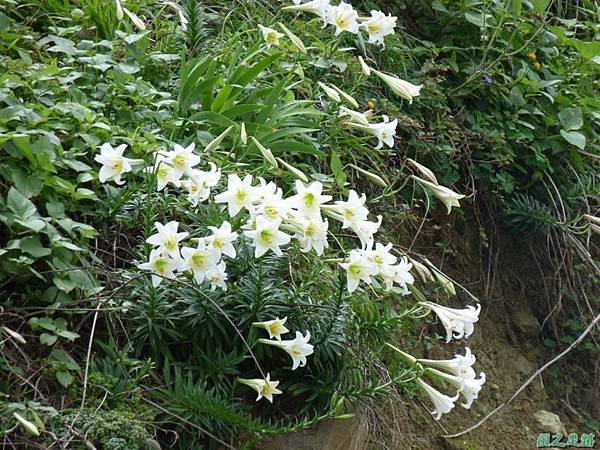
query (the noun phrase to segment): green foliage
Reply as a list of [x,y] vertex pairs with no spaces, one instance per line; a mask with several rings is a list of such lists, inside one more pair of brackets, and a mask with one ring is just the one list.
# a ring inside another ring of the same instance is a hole
[[[204,146],[229,129],[221,143],[202,157],[226,171],[239,170],[279,182],[288,195],[295,181],[289,171],[268,165],[254,141],[242,142],[241,127],[274,154],[322,182],[329,192],[340,196],[356,185],[373,196],[378,211],[396,211],[386,226],[395,231],[395,220],[416,217],[404,157],[412,157],[431,168],[444,185],[474,186],[501,212],[509,229],[523,238],[571,226],[579,219],[583,196],[596,207],[598,195],[597,157],[599,120],[597,31],[591,7],[550,6],[548,2],[469,2],[435,1],[381,7],[399,14],[404,32],[387,40],[384,53],[345,33],[338,39],[316,19],[292,20],[260,1],[247,8],[231,2],[184,1],[185,32],[177,12],[164,2],[128,1],[123,5],[142,18],[148,30],[136,30],[127,17],[118,21],[114,1],[29,1],[17,8],[12,0],[0,5],[0,60],[5,70],[0,76],[0,285],[9,323],[26,333],[31,361],[2,348],[0,389],[14,397],[0,409],[1,433],[14,432],[14,410],[35,421],[34,412],[61,438],[72,439],[83,449],[82,435],[100,449],[155,449],[156,441],[182,449],[218,447],[217,442],[195,426],[230,442],[246,431],[256,442],[262,435],[295,432],[325,419],[345,417],[347,403],[384,395],[394,386],[412,395],[416,373],[381,346],[396,335],[409,339],[414,308],[395,291],[379,296],[367,291],[347,294],[343,272],[332,262],[292,247],[284,258],[254,258],[249,243],[241,240],[238,258],[228,262],[228,292],[214,291],[186,280],[153,287],[148,276],[140,276],[134,265],[150,254],[145,242],[155,221],[179,220],[198,239],[208,225],[218,224],[226,217],[216,204],[195,208],[168,189],[156,193],[153,176],[139,172],[124,186],[99,184],[94,158],[101,143],[128,144],[127,154],[151,164],[157,154],[176,143]],[[375,150],[372,137],[349,129],[337,115],[338,105],[328,100],[315,82],[330,81],[356,98],[362,111],[372,107],[376,120],[385,114],[399,119],[399,141],[395,148]],[[289,355],[256,341],[266,334],[251,323],[286,316],[290,330],[310,330],[316,350],[304,371],[291,371]],[[424,85],[420,98],[412,103],[386,100],[387,88],[376,79],[361,75],[357,54],[389,72]],[[284,403],[255,403],[255,395],[235,379],[261,377],[269,373],[290,396]],[[281,20],[312,49],[305,55],[286,40],[277,48],[265,49],[257,24],[275,26]],[[335,250],[340,257],[356,243],[341,236]],[[39,389],[17,381],[40,376]],[[42,392],[49,405],[27,401]],[[572,322],[569,337],[581,329],[579,322]],[[565,209],[558,214],[556,196],[564,200]],[[368,173],[386,180],[383,190]],[[217,21],[206,11],[219,10]],[[231,221],[240,233],[239,218]]]

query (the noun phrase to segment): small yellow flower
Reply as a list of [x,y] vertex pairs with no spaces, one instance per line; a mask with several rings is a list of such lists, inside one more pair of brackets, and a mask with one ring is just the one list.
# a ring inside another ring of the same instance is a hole
[[532,53],[527,54],[527,57],[531,60],[536,60],[537,58],[536,54],[534,52],[530,52]]
[[533,66],[534,70],[539,71],[541,68],[541,64],[539,62],[535,62],[534,64],[533,62],[532,68]]
[[373,101],[369,100],[367,103],[368,109],[373,110],[375,107],[375,103]]

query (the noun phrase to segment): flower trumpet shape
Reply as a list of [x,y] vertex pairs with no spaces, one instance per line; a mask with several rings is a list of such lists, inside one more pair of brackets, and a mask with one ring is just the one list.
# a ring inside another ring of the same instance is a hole
[[394,146],[394,138],[396,131],[398,120],[396,119],[390,122],[388,115],[383,115],[383,122],[370,124],[369,127],[371,132],[376,136],[378,140],[378,145],[374,148],[377,150],[383,148],[384,143],[390,148]]
[[340,263],[341,267],[347,271],[347,288],[350,293],[354,292],[358,286],[360,281],[364,281],[368,284],[371,284],[371,276],[375,275],[378,271],[376,264],[371,261],[364,251],[360,250],[351,250],[349,261],[345,263]]
[[438,377],[448,382],[458,389],[459,394],[463,396],[466,402],[461,404],[462,407],[469,410],[473,402],[478,397],[478,393],[481,391],[482,387],[486,380],[485,372],[480,373],[480,378],[475,378],[475,375],[466,377],[459,377],[452,375],[450,375],[435,369],[429,369],[424,373],[427,373]]
[[432,192],[438,199],[444,203],[447,209],[449,215],[453,207],[460,207],[459,200],[463,199],[466,195],[459,194],[446,187],[439,185],[435,184],[431,182],[412,175],[411,177],[423,185],[429,188]]
[[265,254],[268,250],[272,250],[278,257],[282,255],[281,245],[289,244],[291,236],[279,230],[282,220],[281,218],[270,221],[263,216],[258,216],[256,219],[256,227],[254,230],[244,231],[244,235],[252,239],[255,247],[255,257],[258,258]]
[[435,420],[439,420],[443,414],[449,413],[454,407],[456,401],[459,397],[458,392],[454,397],[450,397],[440,392],[419,378],[417,382],[421,387],[428,395],[431,401],[434,405],[434,410],[430,412],[435,418]]
[[282,8],[282,10],[287,11],[306,12],[311,13],[316,15],[323,20],[324,24],[327,24],[327,20],[331,9],[330,0],[313,0],[306,3],[301,4],[294,1],[295,5]]
[[296,338],[292,340],[287,340],[277,341],[265,339],[259,339],[258,342],[278,347],[284,350],[292,357],[293,361],[292,370],[305,366],[307,361],[306,357],[310,355],[314,352],[314,346],[308,343],[310,339],[310,332],[306,330],[306,336],[304,336],[298,331],[296,331]]
[[282,319],[277,318],[272,320],[261,322],[256,322],[252,323],[252,326],[265,329],[269,334],[269,338],[272,339],[274,338],[281,341],[281,335],[290,332],[284,325],[287,320],[287,316]]
[[192,271],[195,281],[199,284],[203,282],[207,273],[215,268],[220,259],[220,253],[211,246],[207,246],[204,240],[199,240],[196,248],[185,247],[180,250],[184,261],[184,264],[180,270],[188,270]]
[[419,96],[422,85],[415,85],[407,81],[401,79],[397,77],[391,75],[385,74],[375,69],[371,69],[371,72],[378,76],[381,80],[385,82],[392,91],[397,95],[409,101],[409,103],[412,103],[414,97]]
[[115,148],[114,148],[108,143],[106,143],[101,146],[101,154],[95,156],[94,160],[102,165],[102,166],[99,172],[99,179],[101,183],[105,183],[106,181],[113,180],[116,184],[121,185],[125,183],[125,181],[121,179],[121,175],[132,170],[131,166],[132,160],[123,156],[123,153],[127,146],[126,144],[122,144]]
[[179,244],[180,241],[188,237],[189,233],[185,232],[178,233],[178,229],[179,223],[176,221],[171,221],[164,225],[159,222],[155,222],[155,226],[157,230],[157,233],[149,237],[146,242],[154,246],[158,246],[162,252],[174,258],[180,257]]
[[365,29],[369,35],[368,43],[375,43],[383,45],[384,43],[384,37],[394,33],[394,27],[395,27],[397,18],[391,15],[387,16],[380,11],[372,10],[370,18],[360,23],[360,27]]
[[358,21],[357,23],[358,13],[353,9],[352,5],[346,3],[342,1],[339,5],[329,8],[327,15],[327,23],[336,26],[335,36],[339,35],[341,32],[346,31],[354,34],[358,33]]
[[262,34],[268,49],[272,46],[279,46],[279,39],[285,35],[276,30],[259,24],[258,27]]
[[331,200],[331,196],[322,194],[323,186],[321,182],[316,181],[308,185],[306,185],[300,181],[296,181],[295,184],[296,194],[287,199],[292,208],[297,209],[300,215],[303,217],[311,219],[320,219],[321,217],[320,211],[321,205]]
[[152,278],[152,283],[155,288],[162,282],[163,278],[174,279],[176,278],[175,271],[181,269],[181,261],[178,259],[174,259],[163,255],[163,252],[159,249],[153,249],[151,252],[149,262],[143,263],[138,265],[139,269],[151,271],[153,273]]
[[219,228],[212,226],[208,227],[212,234],[213,235],[203,238],[203,239],[218,252],[232,258],[236,258],[236,250],[232,243],[237,239],[238,235],[236,232],[232,232],[232,226],[228,221],[224,221]]
[[237,381],[257,391],[258,395],[255,401],[259,401],[262,397],[266,398],[269,402],[273,403],[273,395],[283,393],[279,390],[277,388],[279,381],[271,381],[269,372],[267,375],[265,379],[250,379],[238,378]]
[[466,378],[475,377],[475,372],[472,367],[476,361],[476,357],[471,352],[469,348],[465,346],[465,355],[455,354],[455,358],[448,360],[440,360],[420,359],[416,360],[424,366],[441,369],[455,376],[462,378]]
[[457,309],[445,307],[431,302],[419,302],[419,304],[428,308],[437,314],[447,333],[446,342],[450,342],[452,338],[456,339],[467,338],[474,332],[474,325],[479,319],[479,314],[482,306],[479,303],[476,308],[470,305],[463,309]]
[[226,191],[216,195],[214,199],[216,203],[228,203],[228,212],[231,217],[235,216],[243,209],[251,210],[253,208],[252,203],[258,199],[260,194],[256,188],[252,186],[252,175],[247,174],[242,181],[237,174],[230,174],[228,178],[228,183]]

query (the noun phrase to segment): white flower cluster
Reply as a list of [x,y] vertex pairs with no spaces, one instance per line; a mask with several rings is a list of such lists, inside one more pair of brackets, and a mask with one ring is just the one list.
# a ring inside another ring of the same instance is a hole
[[465,350],[465,355],[456,354],[453,360],[438,360],[418,359],[417,361],[427,368],[424,373],[434,379],[445,382],[453,386],[457,391],[454,397],[447,396],[420,379],[417,381],[420,385],[429,396],[435,408],[432,413],[437,421],[444,414],[449,412],[454,408],[454,404],[458,399],[461,394],[466,402],[460,405],[466,409],[470,409],[473,402],[477,397],[486,379],[485,373],[482,371],[476,379],[476,372],[472,367],[476,360],[475,356],[471,352],[468,346]]
[[377,44],[384,45],[384,37],[393,34],[397,19],[396,16],[386,15],[380,11],[372,10],[371,17],[365,18],[360,18],[358,12],[349,4],[342,1],[336,6],[332,5],[330,0],[314,0],[304,3],[300,0],[293,0],[294,6],[283,7],[283,10],[308,12],[317,15],[323,22],[324,26],[331,25],[335,26],[335,35],[345,32],[357,34],[361,28],[368,33],[368,42]]
[[191,272],[196,282],[200,284],[206,281],[210,283],[212,291],[218,288],[227,290],[226,279],[227,281],[226,265],[221,256],[225,255],[235,259],[236,253],[233,243],[239,235],[232,231],[231,225],[226,220],[219,228],[209,227],[212,233],[210,236],[198,239],[197,247],[179,247],[180,242],[189,237],[189,232],[178,232],[179,223],[174,220],[164,225],[158,222],[155,223],[157,233],[149,237],[146,242],[154,246],[148,262],[139,264],[138,268],[152,272],[152,282],[155,287],[161,283],[163,278],[176,279],[176,273]]

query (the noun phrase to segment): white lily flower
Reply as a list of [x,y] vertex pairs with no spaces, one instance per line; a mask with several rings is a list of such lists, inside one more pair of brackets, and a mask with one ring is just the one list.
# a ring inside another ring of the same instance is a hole
[[362,57],[363,56],[358,56],[358,59],[361,66],[361,70],[364,75],[369,76],[370,76],[371,72],[371,70],[366,63]]
[[168,159],[179,178],[184,174],[189,174],[192,169],[200,162],[200,157],[194,153],[195,143],[192,143],[185,148],[178,144],[174,144],[174,150],[165,155]]
[[221,261],[220,263],[212,268],[206,273],[205,278],[211,285],[211,291],[213,291],[218,287],[222,289],[223,291],[227,291],[226,281],[228,278],[226,271],[226,266],[225,262]]
[[338,91],[332,88],[321,82],[317,82],[317,84],[326,94],[332,101],[339,103],[341,102],[341,99],[339,94]]
[[389,267],[389,270],[386,270],[381,274],[386,284],[387,290],[391,289],[393,283],[401,288],[403,295],[409,294],[408,284],[414,284],[414,278],[410,271],[412,269],[412,265],[406,257],[402,257],[398,264]]
[[147,171],[156,174],[157,184],[157,190],[161,191],[170,183],[177,187],[181,185],[180,179],[181,177],[181,172],[175,170],[171,163],[165,155],[158,154],[156,158],[155,166],[147,169]]
[[271,221],[262,216],[256,216],[256,228],[252,230],[244,231],[244,235],[252,239],[255,247],[255,257],[258,258],[265,254],[268,250],[272,250],[277,256],[281,256],[283,254],[280,248],[281,245],[285,245],[289,243],[292,237],[279,230],[279,226],[281,225],[281,217]]
[[454,404],[459,397],[458,392],[454,397],[450,397],[440,392],[419,378],[417,381],[421,387],[428,395],[430,399],[434,405],[434,410],[430,412],[435,418],[435,420],[439,420],[443,414],[449,413],[453,409],[455,405]]
[[397,257],[389,252],[393,247],[393,243],[389,243],[386,245],[379,243],[375,243],[375,249],[365,251],[366,256],[374,263],[378,270],[377,274],[381,273],[387,268],[392,265],[396,263]]
[[231,225],[228,221],[224,221],[219,228],[212,226],[207,227],[212,231],[212,235],[204,238],[205,242],[221,254],[223,254],[231,258],[236,258],[236,250],[232,243],[238,238],[238,233],[232,231]]
[[418,303],[424,306],[436,313],[445,328],[447,336],[445,341],[449,343],[452,338],[458,339],[467,338],[474,332],[474,325],[479,319],[479,314],[482,306],[479,303],[476,308],[470,305],[463,309],[456,309],[446,307],[428,301]]
[[370,124],[369,127],[372,133],[376,136],[378,140],[378,145],[374,148],[377,150],[383,148],[384,143],[390,148],[394,146],[394,138],[396,131],[398,120],[396,119],[390,122],[388,115],[383,115],[383,122]]
[[377,267],[367,256],[364,251],[355,249],[350,252],[349,262],[343,263],[339,263],[341,267],[347,271],[347,288],[350,293],[354,292],[358,286],[361,280],[371,285],[371,277],[377,273]]
[[373,244],[374,239],[374,235],[378,230],[381,225],[382,221],[382,216],[378,214],[376,222],[365,220],[358,221],[350,225],[349,229],[353,231],[359,238],[363,249],[371,248]]
[[430,169],[414,160],[415,159],[408,158],[405,160],[409,163],[416,169],[429,181],[437,185],[439,184],[437,179],[434,173]]
[[155,226],[157,230],[157,233],[149,237],[146,242],[154,246],[158,246],[160,250],[172,257],[176,258],[180,258],[179,245],[180,241],[188,237],[189,233],[185,232],[178,233],[178,229],[179,223],[176,221],[171,221],[164,225],[159,222],[155,222]]
[[342,224],[342,228],[348,228],[354,225],[367,220],[369,211],[364,205],[366,201],[366,197],[364,193],[360,197],[355,190],[351,189],[347,201],[336,201],[334,205],[328,205],[323,208],[339,213],[341,217]]
[[325,26],[326,25],[329,14],[330,9],[332,8],[330,4],[330,0],[313,0],[306,3],[301,4],[294,1],[295,5],[291,6],[283,7],[282,10],[287,11],[306,12],[311,13],[316,15],[323,20]]
[[262,34],[268,49],[272,46],[279,46],[279,39],[285,35],[282,33],[280,33],[276,30],[259,24],[258,27]]
[[123,156],[123,153],[127,146],[126,144],[122,144],[115,148],[114,148],[108,143],[106,143],[101,146],[101,154],[95,156],[94,160],[102,165],[102,166],[99,172],[99,179],[101,183],[105,183],[106,181],[113,180],[116,184],[121,185],[126,181],[121,179],[122,174],[132,171],[131,166],[132,160]]
[[453,207],[460,207],[459,199],[464,199],[465,195],[459,194],[446,187],[432,183],[426,180],[420,178],[413,175],[414,176],[410,176],[423,185],[428,187],[437,198],[442,201],[447,208],[448,213],[449,215]]
[[188,192],[188,199],[193,206],[197,206],[199,202],[203,202],[210,196],[211,188],[217,185],[221,177],[221,172],[213,162],[209,163],[211,167],[211,171],[204,171],[193,169],[188,173],[189,179],[181,182],[181,186]]
[[261,322],[256,322],[252,323],[252,326],[265,329],[269,334],[270,339],[276,338],[277,340],[281,340],[281,335],[290,332],[284,325],[287,320],[287,316],[282,319],[277,318],[272,320]]
[[344,106],[340,106],[340,110],[338,114],[340,116],[350,116],[350,123],[353,124],[360,125],[359,129],[369,129],[370,124],[368,119],[368,115],[365,113],[361,113],[357,111],[348,108]]
[[479,373],[480,379],[475,378],[475,375],[468,377],[459,377],[442,372],[435,369],[429,369],[424,373],[429,373],[435,375],[451,384],[458,389],[459,394],[463,396],[466,402],[461,404],[462,407],[469,410],[474,400],[478,398],[478,395],[482,388],[482,387],[486,380],[486,376],[484,372]]
[[387,84],[394,93],[406,99],[411,103],[412,103],[414,97],[419,96],[422,85],[415,85],[407,81],[401,79],[397,77],[391,75],[385,74],[375,69],[371,69],[371,71]]
[[342,1],[339,5],[331,7],[328,12],[327,21],[330,24],[334,25],[336,27],[335,36],[339,35],[341,32],[346,31],[354,34],[358,33],[358,21],[357,23],[358,13],[353,9],[352,5],[346,3]]
[[298,331],[296,331],[296,337],[292,340],[288,340],[276,341],[264,339],[259,339],[258,342],[278,347],[284,350],[292,357],[293,361],[292,370],[305,366],[307,361],[306,357],[314,353],[314,346],[308,343],[310,339],[310,332],[306,330],[306,336],[304,336]]
[[230,174],[228,178],[228,185],[226,191],[215,196],[214,200],[217,203],[228,203],[228,212],[231,217],[235,216],[244,208],[250,211],[253,209],[253,203],[259,198],[260,194],[256,188],[252,186],[252,175],[247,174],[242,181],[237,174]]
[[472,367],[476,361],[476,357],[471,353],[470,348],[465,347],[465,355],[455,354],[453,359],[447,360],[416,359],[418,362],[425,366],[444,370],[454,376],[461,378],[473,378],[477,375]]
[[269,220],[272,221],[276,219],[286,219],[291,208],[289,201],[287,199],[283,199],[282,194],[282,189],[277,187],[274,183],[271,182],[267,185],[272,185],[273,192],[267,189],[263,195],[261,201],[256,206],[254,213],[265,217]]
[[180,250],[185,264],[183,266],[179,271],[191,270],[195,281],[199,284],[203,282],[207,273],[217,265],[220,259],[220,253],[216,251],[213,247],[206,245],[205,241],[199,239],[197,248],[184,247]]
[[308,218],[310,219],[300,218],[295,220],[295,224],[300,228],[300,233],[295,236],[299,239],[301,246],[300,252],[306,253],[313,249],[314,249],[318,256],[323,255],[324,249],[328,247],[327,237],[328,225],[328,221],[317,218]]
[[320,221],[321,215],[320,210],[322,205],[333,199],[330,195],[322,195],[323,187],[321,182],[316,181],[307,186],[300,181],[296,181],[295,184],[296,194],[286,199],[290,206],[298,210],[299,214],[303,217],[311,219],[319,219]]
[[147,270],[153,273],[152,278],[152,283],[155,288],[162,283],[163,278],[174,279],[176,278],[175,271],[181,267],[181,261],[178,259],[174,259],[163,255],[162,249],[153,249],[150,254],[149,262],[139,264],[137,267],[142,270]]
[[369,35],[368,43],[376,43],[384,45],[384,37],[391,34],[394,34],[394,28],[396,25],[397,16],[386,15],[380,11],[371,10],[371,17],[367,20],[362,22],[359,26],[366,30]]
[[265,379],[250,379],[238,378],[237,381],[257,391],[258,395],[255,401],[259,401],[262,397],[266,398],[269,402],[273,403],[273,395],[283,393],[277,387],[280,382],[278,381],[270,381],[270,375],[268,372]]

